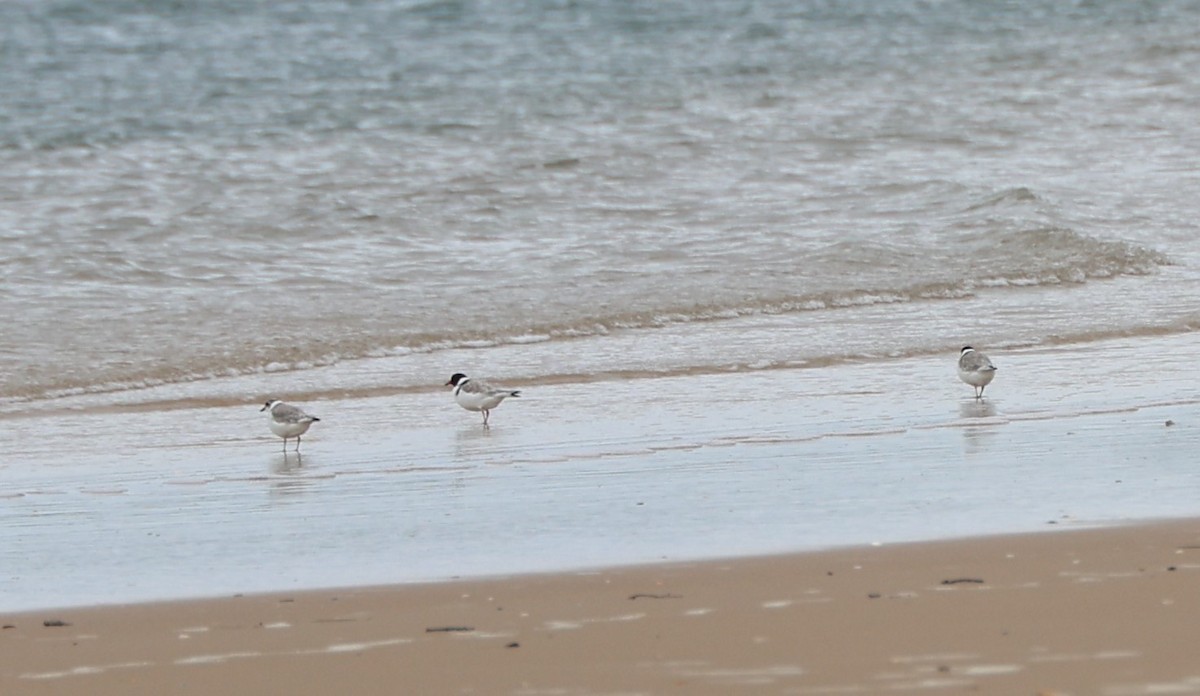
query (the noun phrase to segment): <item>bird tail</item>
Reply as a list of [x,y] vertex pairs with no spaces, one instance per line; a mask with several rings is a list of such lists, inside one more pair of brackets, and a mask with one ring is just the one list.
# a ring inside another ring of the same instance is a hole
[[311,420],[315,422],[318,421],[322,420],[321,419],[317,417],[312,417]]
[[514,390],[509,393],[509,396],[514,397],[519,397],[520,395],[520,390]]

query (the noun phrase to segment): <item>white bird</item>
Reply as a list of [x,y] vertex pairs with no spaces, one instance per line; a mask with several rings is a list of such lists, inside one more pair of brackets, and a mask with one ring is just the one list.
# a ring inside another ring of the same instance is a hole
[[464,409],[483,412],[483,426],[488,429],[489,410],[496,408],[506,397],[519,397],[520,391],[491,385],[483,381],[471,379],[461,373],[454,373],[445,386],[452,386],[456,402]]
[[975,399],[981,399],[985,387],[993,381],[997,369],[986,355],[969,346],[964,346],[957,364],[958,376],[964,383],[975,387]]
[[283,438],[283,445],[285,453],[287,438],[296,438],[296,451],[298,452],[302,435],[306,433],[313,422],[319,421],[319,418],[307,414],[299,408],[285,403],[279,400],[271,400],[266,403],[260,412],[268,412],[270,430],[276,435]]

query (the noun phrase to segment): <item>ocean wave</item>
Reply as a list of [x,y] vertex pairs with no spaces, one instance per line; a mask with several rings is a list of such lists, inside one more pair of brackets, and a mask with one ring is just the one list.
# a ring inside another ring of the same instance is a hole
[[976,287],[1029,286],[1081,283],[1091,280],[1150,274],[1160,267],[1172,264],[1171,258],[1159,251],[1125,241],[1097,239],[1062,227],[1042,227],[998,233],[982,233],[962,242],[973,247],[970,256],[974,265],[981,269],[979,277],[964,279],[963,283]]
[[350,361],[573,340],[629,331],[649,331],[688,324],[741,320],[749,317],[787,315],[919,302],[962,300],[987,292],[1087,283],[1092,280],[1149,274],[1171,261],[1163,254],[1131,243],[1099,240],[1064,229],[1047,228],[977,235],[963,239],[978,273],[965,273],[948,280],[918,282],[898,287],[852,287],[836,290],[770,296],[737,303],[670,305],[642,311],[615,312],[575,317],[561,322],[533,322],[515,329],[465,329],[453,325],[444,331],[382,336],[369,333],[293,346],[286,359],[261,360],[258,353],[224,354],[194,360],[188,365],[144,368],[130,375],[87,382],[88,375],[77,375],[56,383],[34,383],[7,386],[0,402],[18,402],[127,391],[224,378],[311,370]]
[[[735,372],[759,372],[776,370],[819,369],[871,362],[885,362],[935,356],[956,356],[958,343],[944,342],[910,347],[878,354],[865,354],[854,350],[836,351],[803,359],[763,359],[692,365],[665,365],[654,367],[615,365],[605,369],[582,371],[551,371],[505,376],[505,383],[514,387],[525,387],[697,376]],[[227,389],[189,395],[175,391],[138,393],[135,392],[169,384],[152,380],[107,385],[103,388],[69,390],[38,401],[35,408],[25,410],[20,407],[35,399],[0,398],[0,419],[51,413],[78,412],[83,402],[70,401],[69,397],[84,397],[123,392],[125,398],[87,404],[86,411],[113,413],[231,407],[247,404],[246,395]],[[1200,330],[1200,317],[1193,317],[1168,324],[1130,327],[1113,327],[1062,333],[1033,340],[999,341],[991,345],[991,350],[1008,351],[1086,344],[1119,339],[1168,337]],[[364,399],[423,393],[440,388],[441,381],[419,383],[359,384],[352,386],[295,386],[283,394],[274,395],[307,402],[331,399]],[[237,376],[223,372],[196,379],[204,379]]]
[[973,213],[992,209],[1040,203],[1042,199],[1033,191],[1026,187],[1013,187],[988,196],[984,200],[969,204],[963,212]]

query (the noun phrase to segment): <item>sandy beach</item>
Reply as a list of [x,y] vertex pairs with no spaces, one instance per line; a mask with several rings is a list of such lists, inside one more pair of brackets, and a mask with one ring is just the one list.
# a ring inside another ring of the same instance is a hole
[[[968,693],[1113,696],[1200,693],[1193,580],[1200,562],[1200,395],[1192,378],[1200,348],[1200,173],[1199,3],[924,2],[488,3],[111,3],[64,0],[0,4],[6,35],[0,125],[0,694],[349,694]],[[485,416],[462,408],[445,384],[456,373],[519,392]],[[281,440],[262,406],[277,399],[319,418],[302,439]],[[969,344],[999,368],[984,394],[960,380],[956,361]]]
[[[304,458],[280,453],[242,406],[214,406],[199,412],[211,428],[229,427],[230,437],[198,447],[175,429],[180,408],[93,414],[73,439],[28,436],[80,418],[70,413],[9,420],[25,466],[11,468],[3,504],[5,589],[0,611],[0,694],[331,693],[617,694],[702,693],[873,694],[899,692],[1128,696],[1200,692],[1193,638],[1200,612],[1194,586],[1200,564],[1200,521],[1195,518],[1196,401],[1178,375],[1194,352],[1191,335],[1147,341],[1117,340],[1078,347],[1003,352],[1001,378],[981,403],[964,396],[941,360],[927,358],[836,367],[544,385],[497,411],[489,432],[469,413],[445,407],[446,393],[324,400],[313,405],[325,427],[305,440]],[[139,437],[123,458],[93,436],[118,418]],[[697,391],[732,395],[716,409],[693,409],[687,402]],[[900,396],[879,387],[879,375],[907,386]],[[424,424],[388,433],[391,418]]]
[[1125,696],[1200,692],[1194,637],[1200,614],[1195,585],[1200,563],[1200,519],[1107,528],[836,550],[802,554],[441,583],[242,596],[196,601],[8,614],[2,617],[0,689],[4,694],[324,693],[601,694],[707,693],[868,694],[900,692]]

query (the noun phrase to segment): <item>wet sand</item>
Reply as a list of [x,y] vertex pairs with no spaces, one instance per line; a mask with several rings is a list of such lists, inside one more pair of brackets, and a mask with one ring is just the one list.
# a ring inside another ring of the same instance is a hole
[[323,419],[303,441],[304,457],[282,454],[254,405],[45,414],[6,419],[0,437],[0,623],[0,693],[472,693],[480,694],[719,693],[874,694],[896,692],[1139,695],[1200,692],[1200,668],[1194,656],[1200,542],[1194,456],[1200,437],[1192,384],[1182,379],[1200,335],[990,352],[1002,371],[981,403],[953,376],[953,355],[795,369],[537,385],[495,412],[490,432],[440,390],[397,396],[325,398],[304,405]]
[[1200,664],[1195,657],[1196,626],[1200,624],[1200,519],[1107,528],[846,549],[792,555],[415,585],[240,596],[210,600],[5,614],[0,639],[0,692],[7,694],[357,693],[598,694],[710,693],[869,694],[900,692],[1128,696],[1164,693],[1200,693]]
[[254,403],[225,406],[48,414],[2,419],[0,445],[0,612],[425,581],[806,551],[879,542],[884,544],[1164,518],[1194,516],[1199,403],[1185,374],[1200,343],[1200,333],[1057,348],[990,351],[1002,371],[980,403],[954,374],[954,355],[824,367],[518,386],[526,390],[493,412],[491,431],[481,429],[479,415],[457,408],[446,389],[371,398],[328,398],[299,402],[322,419],[303,439],[303,457],[284,453]]

